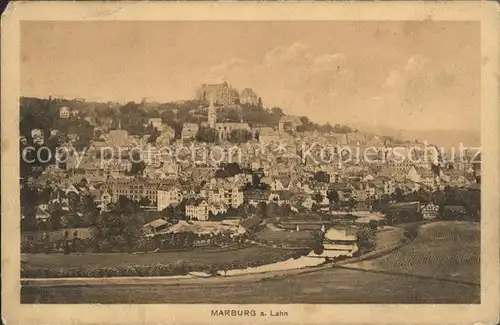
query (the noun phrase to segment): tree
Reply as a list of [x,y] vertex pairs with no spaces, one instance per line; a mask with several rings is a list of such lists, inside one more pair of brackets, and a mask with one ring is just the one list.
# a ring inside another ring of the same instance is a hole
[[142,239],[142,228],[144,224],[143,216],[140,214],[137,204],[129,200],[120,198],[118,204],[114,210],[102,214],[93,235],[94,240],[98,243],[105,242],[108,247],[105,247],[105,250],[116,250],[132,252],[134,248],[140,246]]
[[172,205],[170,205],[164,209],[162,211],[161,215],[162,215],[164,219],[171,220],[173,220],[175,217],[175,210],[174,205],[170,204]]
[[331,204],[332,203],[338,203],[340,199],[338,192],[335,190],[328,190],[327,193],[327,197]]
[[84,215],[85,225],[86,226],[94,225],[96,221],[97,215],[99,214],[99,210],[92,196],[90,195],[84,195],[82,198],[81,207],[80,212]]
[[148,139],[148,143],[156,143],[157,139],[161,134],[161,132],[159,132],[157,128],[155,128],[150,132],[149,133],[150,137]]
[[302,116],[300,119],[300,120],[302,124],[303,125],[307,125],[311,123],[308,117],[306,116]]
[[443,191],[439,190],[438,190],[431,193],[430,198],[433,203],[439,206],[444,204],[445,197],[445,193]]
[[279,107],[273,107],[271,110],[272,114],[277,117],[280,118],[285,115],[283,112],[283,110]]
[[322,132],[323,133],[328,133],[333,132],[333,126],[330,124],[328,123],[320,126],[319,127],[318,131]]
[[139,152],[134,150],[135,151],[131,151],[131,169],[128,174],[133,175],[142,175],[143,172],[146,167],[146,165]]
[[352,129],[348,126],[336,124],[333,128],[333,132],[338,133],[351,133],[352,131]]
[[229,172],[225,170],[219,169],[214,174],[214,178],[228,178],[232,176]]
[[267,216],[266,215],[266,210],[267,206],[266,202],[260,201],[257,205],[258,214],[263,217]]
[[327,173],[323,171],[319,171],[314,174],[313,179],[317,182],[319,182],[328,183],[330,178],[328,174],[329,173]]
[[316,255],[320,255],[323,254],[324,250],[323,242],[324,238],[324,233],[321,231],[317,231],[313,233],[313,237],[310,243],[310,247]]
[[51,215],[50,220],[51,228],[55,230],[60,229],[62,225],[61,218],[62,218],[64,213],[63,212],[59,204],[54,204],[51,209],[52,210],[50,214]]
[[239,174],[243,173],[242,172],[241,168],[237,162],[231,162],[233,163],[229,163],[225,165],[224,166],[224,170],[225,170],[230,174],[233,176]]
[[357,233],[357,244],[360,252],[365,252],[370,251],[375,247],[376,243],[376,235],[374,230],[368,227],[360,227]]
[[318,193],[315,193],[313,196],[313,200],[315,200],[319,205],[323,200],[324,198],[322,194]]
[[216,140],[216,133],[214,129],[208,127],[202,126],[198,129],[196,136],[195,137],[197,141],[209,143],[214,143]]
[[150,199],[146,197],[142,197],[139,201],[139,206],[144,207],[149,207],[151,205],[151,201]]
[[404,196],[402,191],[401,188],[397,187],[395,190],[395,192],[393,194],[393,199],[397,201],[398,202],[402,202],[404,200]]
[[290,205],[288,204],[283,204],[280,208],[280,214],[283,216],[288,216],[292,214],[292,210]]

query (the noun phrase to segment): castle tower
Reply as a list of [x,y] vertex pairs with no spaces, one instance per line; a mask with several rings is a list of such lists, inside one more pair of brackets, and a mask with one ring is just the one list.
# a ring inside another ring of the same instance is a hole
[[215,129],[216,125],[216,109],[214,105],[213,95],[212,97],[211,95],[208,111],[208,124],[210,128]]

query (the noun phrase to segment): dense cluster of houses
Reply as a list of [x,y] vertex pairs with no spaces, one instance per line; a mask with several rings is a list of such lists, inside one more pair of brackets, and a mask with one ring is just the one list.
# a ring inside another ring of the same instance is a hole
[[[161,132],[156,142],[151,143],[147,137],[132,136],[120,128],[101,132],[100,138],[94,141],[85,153],[70,154],[64,166],[52,165],[45,169],[41,177],[26,179],[24,185],[42,191],[49,186],[57,196],[38,203],[37,219],[49,219],[48,206],[57,200],[66,209],[68,195],[79,197],[90,194],[100,211],[105,211],[111,203],[117,202],[121,196],[140,202],[143,208],[159,211],[183,203],[185,217],[190,220],[207,221],[211,215],[223,215],[230,209],[236,209],[243,204],[256,206],[263,202],[289,205],[293,211],[331,211],[333,205],[340,209],[345,203],[350,202],[350,209],[370,210],[372,202],[383,197],[390,197],[397,192],[406,195],[421,190],[428,192],[443,190],[448,186],[465,188],[477,185],[478,168],[466,161],[449,162],[445,165],[429,158],[415,163],[407,159],[402,161],[390,155],[394,145],[375,136],[369,136],[356,132],[346,134],[303,132],[298,137],[296,131],[301,119],[285,116],[276,129],[268,127],[256,127],[251,132],[258,132],[260,137],[241,144],[228,143],[223,136],[217,144],[219,154],[228,156],[232,153],[240,168],[238,172],[218,178],[220,164],[205,159],[203,148],[210,152],[212,145],[205,143],[198,143],[193,139],[199,125],[184,124],[180,138],[174,142],[174,130],[159,118],[151,118],[147,123]],[[359,153],[353,152],[350,161],[343,161],[336,151],[327,151],[331,156],[325,159],[325,146],[332,145],[356,145],[358,150],[376,146],[371,161],[360,160]],[[140,151],[145,165],[139,174],[131,175],[132,163],[127,148]],[[434,218],[439,211],[433,203],[420,207],[425,218]],[[67,119],[80,113],[67,107],[60,107],[60,119]],[[181,152],[191,144],[197,146],[197,152],[187,152],[185,159],[173,156],[171,152]],[[212,106],[209,116],[208,126],[218,127]],[[252,91],[246,91],[244,97],[251,101],[255,99]],[[168,143],[170,150],[162,150],[162,145]],[[245,129],[249,129],[248,124],[241,122]],[[208,95],[201,90],[200,96]],[[119,153],[112,148],[121,148]],[[402,146],[411,147],[414,143]]]

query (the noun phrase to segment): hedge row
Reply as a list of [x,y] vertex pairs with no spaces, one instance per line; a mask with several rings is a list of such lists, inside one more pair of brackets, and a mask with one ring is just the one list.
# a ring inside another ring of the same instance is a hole
[[58,268],[60,269],[46,268],[32,268],[28,266],[23,266],[21,272],[21,277],[26,278],[50,278],[73,277],[106,277],[129,276],[163,276],[186,275],[190,272],[205,272],[211,274],[215,274],[220,270],[244,269],[244,268],[260,266],[303,256],[307,252],[299,251],[285,252],[279,256],[272,256],[266,259],[246,261],[235,261],[227,263],[209,263],[197,262],[179,261],[172,263],[158,263],[150,265],[127,265],[111,267],[88,266],[84,267]]

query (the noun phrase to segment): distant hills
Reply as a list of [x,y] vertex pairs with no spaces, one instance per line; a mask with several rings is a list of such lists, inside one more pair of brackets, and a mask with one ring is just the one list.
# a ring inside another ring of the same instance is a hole
[[480,146],[481,142],[481,135],[480,131],[470,130],[422,130],[400,129],[382,126],[355,125],[358,129],[369,133],[385,135],[404,140],[412,140],[427,141],[428,143],[447,148],[454,147],[458,148],[460,143],[462,143],[466,146]]

